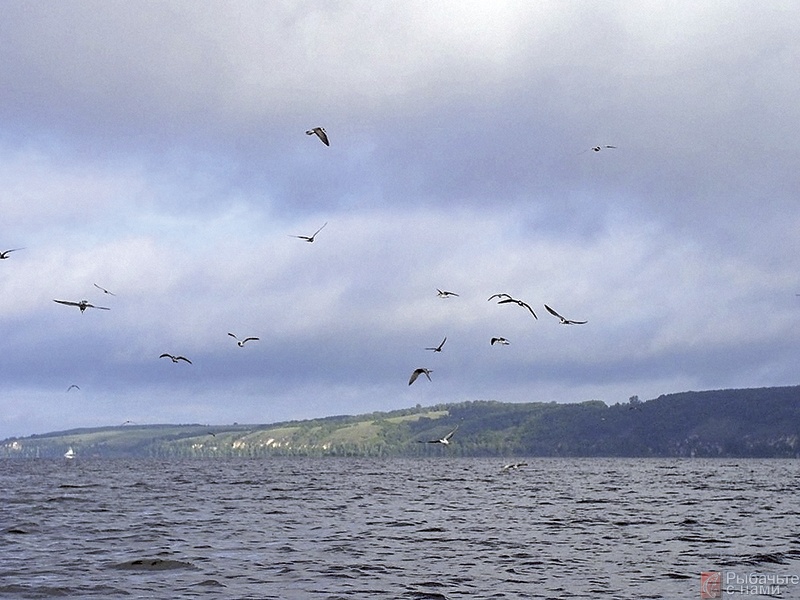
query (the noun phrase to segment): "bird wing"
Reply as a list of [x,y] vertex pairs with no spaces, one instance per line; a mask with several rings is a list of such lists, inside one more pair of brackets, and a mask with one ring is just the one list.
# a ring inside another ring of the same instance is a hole
[[418,369],[412,373],[412,374],[409,380],[408,385],[411,385],[417,379],[419,375],[422,371]]
[[529,305],[523,301],[518,301],[518,304],[528,309],[534,317],[534,318],[538,320],[538,318],[533,310],[530,305]]
[[97,306],[90,304],[87,303],[85,306],[88,308],[91,308],[103,310],[109,310],[111,309],[107,307]]
[[458,424],[454,429],[447,434],[447,435],[442,439],[450,441],[449,440],[455,433],[458,430],[459,426]]
[[76,302],[59,300],[55,299],[54,298],[54,302],[70,306],[77,306],[77,307],[81,306],[81,304]]
[[328,138],[326,132],[323,128],[317,128],[316,132],[315,132],[326,146],[330,146]]
[[260,339],[261,338],[255,337],[248,337],[243,340],[243,344],[249,341],[256,341]]
[[547,305],[546,304],[544,305],[547,311],[554,316],[560,319],[563,319],[563,317],[553,309]]
[[585,320],[583,321],[582,321],[567,320],[567,323],[570,324],[585,324],[589,322]]
[[230,332],[228,332],[228,336],[233,337],[233,338],[238,340],[237,336],[234,334]]
[[192,361],[182,356],[179,356],[175,357],[175,360],[182,360],[190,364],[192,364]]
[[311,236],[310,237],[310,238],[314,238],[327,224],[327,222],[326,222]]
[[160,355],[159,358],[163,358],[166,357],[170,358],[174,360],[176,358],[172,356],[173,355],[166,353],[164,353]]

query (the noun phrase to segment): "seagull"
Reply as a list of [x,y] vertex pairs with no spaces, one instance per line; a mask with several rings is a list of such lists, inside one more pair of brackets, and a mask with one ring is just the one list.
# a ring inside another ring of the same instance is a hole
[[584,324],[589,321],[578,321],[570,320],[565,318],[559,314],[549,306],[545,304],[544,306],[549,313],[553,315],[559,319],[561,324],[565,325],[578,324]]
[[0,252],[0,259],[7,259],[9,254],[16,251],[24,249],[25,248],[14,248],[16,249],[11,249]]
[[437,288],[437,296],[442,298],[457,297],[460,295],[458,294],[453,292],[447,291],[442,290]]
[[182,356],[174,356],[165,352],[158,357],[161,358],[167,357],[171,359],[173,363],[177,363],[178,361],[182,360],[192,365],[192,361]]
[[238,340],[237,336],[230,332],[227,334],[237,340],[237,344],[240,348],[243,347],[246,342],[251,341],[256,341],[260,339],[257,337],[248,337],[242,340]]
[[424,348],[427,350],[431,350],[435,352],[441,352],[442,348],[446,341],[447,337],[444,337],[444,338],[440,344],[436,347],[432,347]]
[[599,146],[594,146],[585,150],[578,154],[582,154],[589,151],[599,152],[604,149],[616,149],[617,147],[613,145],[597,145]]
[[505,338],[503,337],[492,337],[490,341],[491,345],[498,343],[502,345],[509,345],[510,342]]
[[327,222],[325,222],[322,227],[321,227],[313,234],[311,236],[295,235],[290,236],[290,237],[294,237],[305,240],[305,241],[310,242],[314,242],[316,236],[327,224]]
[[408,385],[413,384],[420,374],[424,374],[431,382],[430,374],[432,370],[424,368],[416,368],[413,372],[409,380]]
[[113,296],[115,296],[115,294],[104,288],[95,283],[94,282],[93,286],[100,290],[104,293]]
[[527,465],[527,463],[525,462],[518,462],[516,463],[512,463],[504,465],[501,469],[503,471],[515,470]]
[[458,430],[459,426],[457,424],[456,427],[443,437],[444,438],[433,440],[429,440],[425,442],[420,441],[420,443],[436,443],[444,445],[450,445],[450,440],[457,430]]
[[532,308],[525,302],[521,300],[516,299],[505,293],[499,293],[489,297],[488,300],[495,298],[502,298],[504,299],[498,300],[498,304],[510,303],[514,303],[522,307],[526,308],[530,311],[534,318],[538,320],[538,318]]
[[79,308],[82,314],[86,308],[91,308],[103,310],[110,310],[110,308],[92,305],[86,300],[82,300],[78,302],[67,301],[54,299],[54,302],[70,306],[74,306]]
[[73,384],[69,386],[66,391],[69,392],[72,388],[80,390],[80,388],[78,385],[74,384]]
[[323,127],[315,127],[306,131],[306,135],[317,135],[322,142],[327,146],[330,146],[326,131]]

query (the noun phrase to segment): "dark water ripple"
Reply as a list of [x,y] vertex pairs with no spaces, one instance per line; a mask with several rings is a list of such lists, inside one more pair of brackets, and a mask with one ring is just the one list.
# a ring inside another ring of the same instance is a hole
[[[4,497],[0,507],[0,594],[1,598],[219,598],[332,599],[583,598],[697,598],[701,570],[732,570],[745,574],[800,575],[799,503],[800,461],[744,461],[580,459],[529,459],[524,469],[501,472],[501,460],[479,459],[370,460],[289,458],[264,461],[0,461],[0,484]],[[800,589],[785,589],[781,598],[800,598]]]

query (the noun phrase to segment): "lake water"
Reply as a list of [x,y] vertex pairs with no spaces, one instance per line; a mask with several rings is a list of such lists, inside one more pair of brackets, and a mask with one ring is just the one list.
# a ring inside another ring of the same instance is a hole
[[[280,459],[223,461],[81,460],[0,461],[0,598],[161,598],[348,599],[639,598],[699,599],[701,571],[722,571],[725,577],[770,577],[782,582],[800,574],[800,460],[530,459],[521,469],[502,471],[503,459]],[[724,598],[770,597],[740,582]],[[800,598],[800,585],[788,584],[772,597]]]

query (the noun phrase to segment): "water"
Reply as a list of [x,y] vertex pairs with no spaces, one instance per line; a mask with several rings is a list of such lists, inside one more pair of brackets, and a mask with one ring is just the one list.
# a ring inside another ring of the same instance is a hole
[[[71,461],[0,461],[0,598],[256,598],[260,599],[657,598],[700,598],[700,571],[719,570],[741,574],[800,575],[800,505],[795,494],[800,486],[800,460],[528,459],[525,468],[503,472],[501,459],[284,459],[224,461],[85,461],[78,458]],[[781,588],[779,598],[800,598],[800,585]]]

